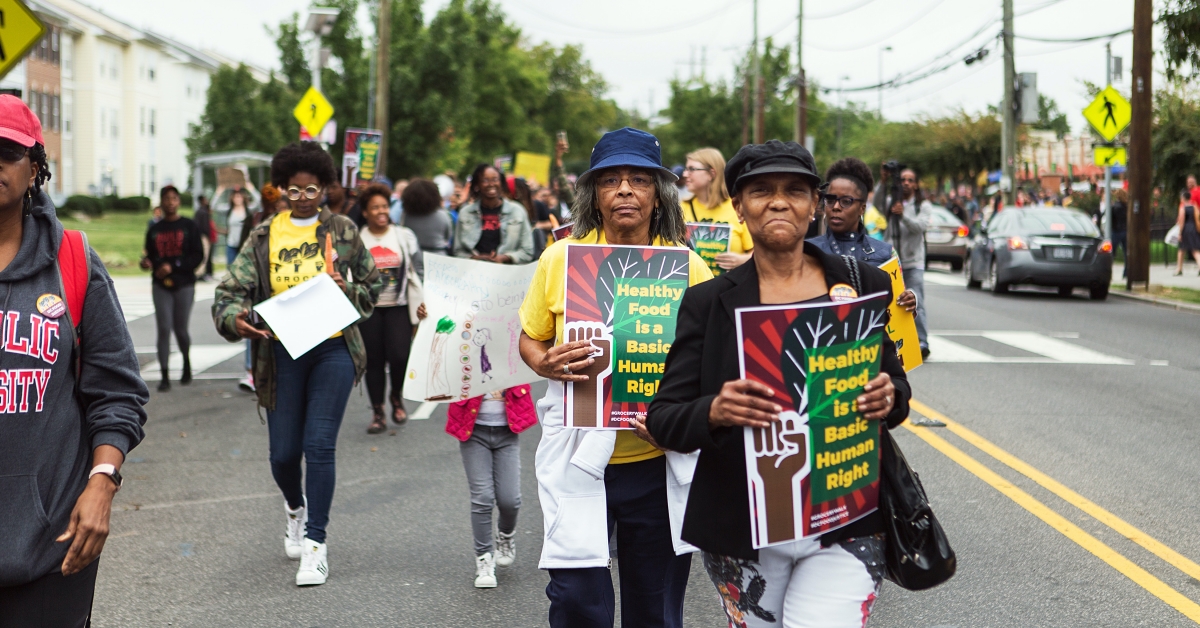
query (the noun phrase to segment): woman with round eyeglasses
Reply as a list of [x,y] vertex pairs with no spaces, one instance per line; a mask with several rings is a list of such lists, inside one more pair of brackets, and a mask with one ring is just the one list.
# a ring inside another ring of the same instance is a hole
[[738,217],[727,189],[724,176],[726,162],[719,150],[710,147],[700,149],[688,154],[684,175],[688,190],[692,192],[692,198],[681,202],[684,220],[689,223],[720,223],[732,227],[729,250],[716,256],[715,263],[724,271],[732,270],[749,260],[754,245],[747,230]]
[[[895,254],[891,245],[868,235],[863,221],[868,193],[875,183],[870,169],[863,161],[849,156],[836,162],[826,172],[826,188],[820,197],[825,210],[826,234],[808,240],[824,252],[834,255],[849,255],[877,267],[889,261]],[[906,290],[897,297],[897,304],[909,311],[916,310],[917,298],[913,290]]]
[[[329,154],[316,143],[305,142],[286,145],[272,158],[271,181],[289,201],[290,210],[279,212],[253,229],[216,292],[212,317],[219,333],[229,340],[251,339],[254,346],[253,368],[259,405],[267,410],[271,471],[285,499],[285,552],[289,558],[302,560],[295,581],[300,586],[324,584],[328,575],[326,531],[335,482],[335,445],[350,392],[366,371],[367,355],[358,324],[370,317],[381,288],[380,275],[353,222],[320,206],[324,190],[336,182],[336,172]],[[327,271],[359,313],[362,318],[300,356],[293,357],[251,313],[251,306],[283,293]],[[302,487],[301,458],[305,463]],[[333,247],[328,260],[326,246]]]

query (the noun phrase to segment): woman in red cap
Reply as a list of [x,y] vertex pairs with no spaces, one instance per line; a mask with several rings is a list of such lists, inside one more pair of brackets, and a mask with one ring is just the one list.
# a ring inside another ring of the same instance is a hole
[[0,295],[4,344],[0,348],[0,414],[6,415],[0,424],[0,575],[0,627],[74,627],[88,624],[100,555],[108,535],[112,498],[121,486],[120,468],[127,452],[142,440],[148,391],[140,376],[139,363],[112,284],[99,257],[76,232],[65,232],[43,187],[50,176],[40,123],[24,103],[11,95],[0,95]]

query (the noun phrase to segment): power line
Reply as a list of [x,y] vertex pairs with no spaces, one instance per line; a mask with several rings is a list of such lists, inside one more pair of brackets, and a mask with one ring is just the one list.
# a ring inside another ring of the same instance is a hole
[[827,19],[840,16],[854,11],[875,1],[876,0],[865,0],[855,5],[847,8],[824,14],[814,15],[806,15],[803,17],[807,20],[818,20]]
[[857,50],[875,45],[907,29],[925,17],[946,0],[934,0],[926,9],[920,12],[907,22],[904,23],[897,28],[871,41],[846,47],[822,47],[809,44],[813,49],[829,52],[844,52]]
[[1078,43],[1109,39],[1132,32],[1132,28],[1127,28],[1113,33],[1077,38],[1045,38],[1013,34],[1014,38],[1030,41],[1049,43]]

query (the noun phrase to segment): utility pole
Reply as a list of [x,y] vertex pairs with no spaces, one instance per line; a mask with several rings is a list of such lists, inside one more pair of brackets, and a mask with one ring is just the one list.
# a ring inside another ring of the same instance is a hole
[[[1004,201],[1006,205],[1014,204],[1016,187],[1015,174],[1017,124],[1015,113],[1016,102],[1015,97],[1016,80],[1013,45],[1013,0],[1003,0],[1004,97],[1002,112],[1002,161],[1001,188],[1004,192]],[[1005,190],[1005,181],[1007,181],[1007,189]]]
[[754,90],[753,143],[758,144],[763,143],[762,113],[763,107],[763,91],[761,69],[761,61],[758,48],[758,0],[753,1],[753,53],[752,57]]
[[1129,180],[1130,199],[1127,224],[1128,228],[1126,262],[1127,290],[1137,283],[1149,286],[1149,233],[1151,213],[1151,197],[1152,175],[1151,160],[1152,78],[1153,0],[1134,0],[1131,118],[1127,176]]
[[803,66],[802,50],[803,38],[803,21],[804,17],[803,0],[799,0],[797,52],[797,79],[796,112],[794,131],[794,141],[801,145],[805,145],[806,129],[807,124],[806,117],[807,93],[806,76]]
[[391,19],[390,0],[379,0],[379,21],[377,29],[377,57],[375,68],[377,73],[376,78],[374,117],[375,126],[382,134],[380,150],[378,155],[376,172],[380,175],[386,175],[386,169],[389,123],[389,95],[390,27]]
[[[1112,165],[1105,165],[1104,170],[1104,193],[1101,200],[1104,219],[1102,229],[1104,238],[1111,240],[1112,236],[1112,216],[1111,214],[1112,202],[1111,196],[1112,192]],[[1113,66],[1111,50],[1111,39],[1106,45],[1106,70],[1105,87],[1111,85],[1113,78]],[[1128,257],[1128,245],[1124,250]]]

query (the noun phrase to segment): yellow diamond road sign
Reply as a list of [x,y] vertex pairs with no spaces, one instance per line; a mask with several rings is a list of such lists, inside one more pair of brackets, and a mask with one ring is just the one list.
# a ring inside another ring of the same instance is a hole
[[27,54],[45,33],[45,27],[32,11],[19,0],[0,0],[0,77],[2,77]]
[[1094,151],[1094,163],[1099,166],[1110,166],[1121,165],[1123,166],[1127,164],[1127,153],[1125,147],[1095,146]]
[[334,108],[324,96],[314,87],[310,87],[294,110],[294,116],[308,132],[310,136],[315,138],[320,135],[321,131],[334,114]]
[[1131,118],[1131,104],[1109,84],[1083,111],[1083,115],[1102,138],[1107,142],[1111,142],[1129,125]]

